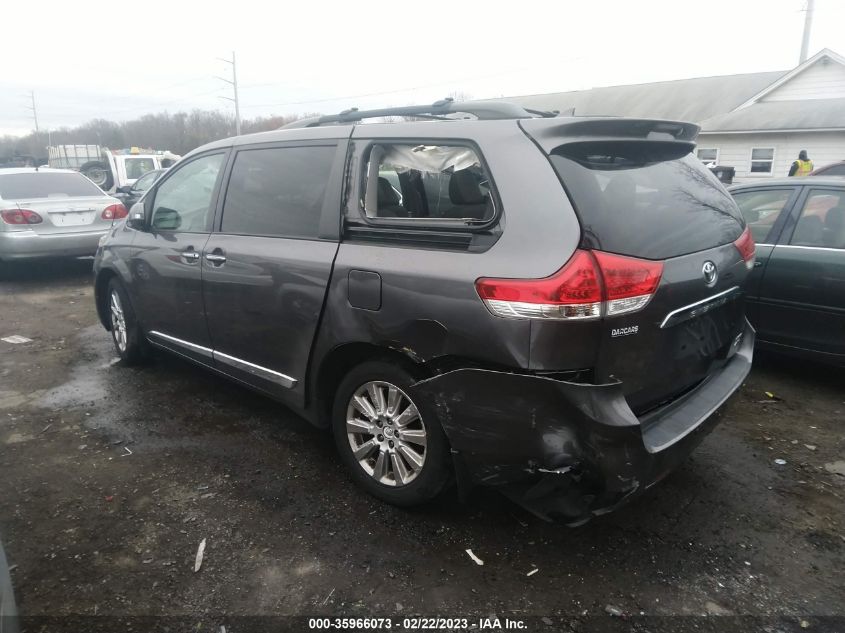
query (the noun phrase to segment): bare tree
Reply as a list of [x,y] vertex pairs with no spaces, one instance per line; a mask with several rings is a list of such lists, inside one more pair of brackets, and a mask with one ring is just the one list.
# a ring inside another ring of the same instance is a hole
[[[65,144],[95,144],[114,149],[125,148],[133,146],[172,151],[181,155],[206,143],[233,135],[233,117],[217,111],[194,110],[188,113],[184,112],[147,114],[131,121],[117,122],[101,119],[95,119],[74,128],[63,128],[49,132],[49,142],[54,145]],[[39,134],[34,132],[22,137],[0,136],[0,165],[19,157],[30,157],[43,160],[47,157],[48,134],[42,129]],[[251,133],[276,129],[299,118],[294,115],[275,115],[242,121],[242,133]]]

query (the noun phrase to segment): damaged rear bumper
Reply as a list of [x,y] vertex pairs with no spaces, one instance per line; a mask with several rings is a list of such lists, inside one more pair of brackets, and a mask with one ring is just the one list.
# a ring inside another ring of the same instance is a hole
[[596,385],[567,382],[546,377],[472,368],[454,370],[414,384],[412,392],[433,404],[455,455],[459,481],[498,486],[513,499],[541,517],[577,525],[600,513],[608,512],[661,479],[682,462],[719,420],[719,408],[742,383],[751,368],[755,332],[748,323],[742,337],[720,368],[692,390],[664,406],[638,418],[626,403],[621,382]]

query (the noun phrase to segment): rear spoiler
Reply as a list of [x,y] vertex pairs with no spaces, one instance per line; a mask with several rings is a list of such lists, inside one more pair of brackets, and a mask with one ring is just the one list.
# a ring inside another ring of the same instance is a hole
[[529,136],[547,153],[564,144],[584,142],[623,141],[654,141],[688,147],[689,151],[693,151],[700,126],[691,123],[674,121],[624,118],[572,118],[538,119],[519,119],[519,124],[525,133]]

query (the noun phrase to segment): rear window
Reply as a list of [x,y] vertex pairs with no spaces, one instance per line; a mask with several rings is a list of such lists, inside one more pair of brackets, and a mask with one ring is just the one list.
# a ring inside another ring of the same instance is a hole
[[773,227],[794,192],[793,188],[775,189],[744,191],[739,191],[732,194],[749,228],[756,243],[766,243]]
[[363,205],[367,217],[377,221],[382,219],[401,222],[420,227],[445,223],[482,224],[489,222],[495,214],[491,181],[477,153],[470,147],[458,145],[434,145],[376,144],[371,147],[366,164],[367,176]]
[[584,246],[604,251],[650,259],[665,259],[730,243],[739,237],[744,226],[737,206],[720,183],[701,162],[688,152],[688,146],[653,142],[588,142],[567,144],[554,150],[550,158],[574,204],[582,226]]
[[80,174],[68,173],[32,172],[34,173],[24,173],[0,175],[0,198],[8,200],[103,196],[103,191]]
[[836,165],[820,170],[817,175],[832,176],[845,176],[845,162],[840,164]]
[[155,165],[153,159],[149,158],[125,158],[126,175],[128,179],[137,179],[149,172],[155,170]]

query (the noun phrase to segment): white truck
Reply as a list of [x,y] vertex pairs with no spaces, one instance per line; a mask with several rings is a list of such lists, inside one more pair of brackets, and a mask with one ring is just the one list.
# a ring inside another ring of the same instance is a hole
[[59,145],[48,147],[48,166],[55,168],[72,169],[81,172],[106,192],[114,193],[117,188],[133,184],[139,178],[148,172],[170,166],[181,157],[168,151],[144,150],[134,147],[123,150],[112,150],[96,145]]

